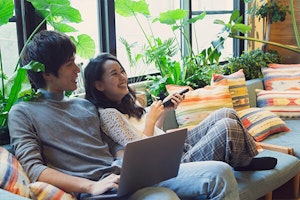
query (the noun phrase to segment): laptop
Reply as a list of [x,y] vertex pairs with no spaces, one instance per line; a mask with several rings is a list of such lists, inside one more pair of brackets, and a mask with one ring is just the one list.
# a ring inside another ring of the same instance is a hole
[[187,132],[187,129],[176,129],[167,133],[147,138],[137,141],[131,142],[126,145],[124,155],[120,179],[119,188],[99,195],[94,195],[85,199],[107,199],[125,196],[131,194],[140,189],[145,187],[152,186],[157,183],[177,176],[182,155]]

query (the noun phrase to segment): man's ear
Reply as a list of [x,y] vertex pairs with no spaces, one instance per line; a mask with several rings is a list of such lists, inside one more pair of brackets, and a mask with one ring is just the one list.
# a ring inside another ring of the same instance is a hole
[[44,72],[43,74],[43,78],[47,81],[51,80],[52,79],[52,75],[49,73]]
[[104,88],[102,83],[100,82],[102,81],[96,81],[95,84],[95,88],[100,91],[102,91],[100,92],[104,91]]

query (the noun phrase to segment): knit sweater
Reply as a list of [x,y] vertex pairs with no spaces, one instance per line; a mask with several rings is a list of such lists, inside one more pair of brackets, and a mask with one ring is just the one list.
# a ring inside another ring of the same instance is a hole
[[78,98],[68,98],[63,94],[58,95],[41,90],[43,96],[29,102],[20,102],[14,105],[9,113],[8,123],[11,139],[11,143],[16,157],[20,162],[31,181],[36,181],[41,173],[45,168],[49,167],[70,175],[87,178],[93,180],[97,180],[106,173],[118,172],[119,168],[113,166],[114,161],[113,154],[122,148],[122,147],[114,143],[100,131],[100,123],[96,108],[89,101]]

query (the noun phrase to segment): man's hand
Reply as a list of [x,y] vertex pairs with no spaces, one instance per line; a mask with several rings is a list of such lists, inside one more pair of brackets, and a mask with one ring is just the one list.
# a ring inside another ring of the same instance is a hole
[[118,185],[120,181],[120,175],[112,174],[100,180],[91,185],[90,191],[89,193],[93,195],[96,195],[101,194],[113,188],[118,188]]

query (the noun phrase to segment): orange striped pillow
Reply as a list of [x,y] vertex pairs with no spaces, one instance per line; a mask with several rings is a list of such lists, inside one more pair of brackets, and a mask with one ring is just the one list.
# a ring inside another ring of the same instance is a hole
[[262,108],[249,108],[241,111],[237,111],[240,118],[244,126],[255,139],[259,142],[263,140],[269,136],[270,135],[275,133],[291,131],[290,130],[286,125],[285,122],[281,119],[275,114],[269,111]]
[[[226,107],[229,108],[233,108],[231,96],[229,91],[228,86],[205,86],[204,88],[200,88],[195,90],[191,90],[185,94],[185,99],[180,103],[178,107],[175,111],[177,122],[180,128],[184,127],[188,128],[192,128],[197,125],[209,115],[209,114],[218,109]],[[167,90],[170,94],[181,89],[186,88],[185,86],[166,85]]]
[[289,90],[300,90],[300,67],[296,65],[278,65],[272,64],[274,65],[269,65],[272,67],[265,67],[261,69],[262,72],[264,76],[264,84],[265,90],[282,90],[280,91]]
[[25,197],[29,198],[30,191],[29,186],[30,181],[19,162],[18,161],[13,155],[4,148],[0,146],[0,184],[1,188],[15,194]]
[[50,184],[42,182],[34,182],[36,183],[32,183],[29,185],[30,191],[31,189],[30,195],[32,199],[37,199],[58,200],[74,200],[76,199],[75,196],[71,195],[72,194],[67,193],[60,189]]
[[229,75],[215,74],[212,75],[211,85],[215,85],[216,86],[221,85],[228,86],[229,88],[230,93],[232,97],[233,107],[237,111],[245,109],[250,108],[248,92],[246,85],[246,81],[245,76],[243,72],[243,69],[240,69],[240,70],[236,72]]

